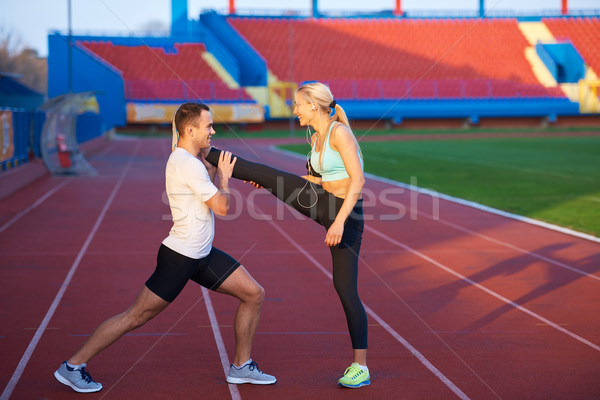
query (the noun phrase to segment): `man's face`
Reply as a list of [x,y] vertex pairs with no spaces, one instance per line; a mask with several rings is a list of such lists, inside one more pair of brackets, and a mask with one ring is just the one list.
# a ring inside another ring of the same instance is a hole
[[211,137],[216,133],[213,128],[213,120],[211,115],[209,111],[202,110],[201,114],[197,121],[196,126],[193,127],[194,133],[194,143],[198,145],[200,149],[201,148],[206,148],[210,146]]

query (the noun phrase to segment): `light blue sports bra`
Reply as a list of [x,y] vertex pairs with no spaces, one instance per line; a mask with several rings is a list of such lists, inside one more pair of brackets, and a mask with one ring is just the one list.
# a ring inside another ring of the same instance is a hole
[[[334,121],[330,126],[324,140],[322,166],[319,165],[320,152],[315,151],[316,139],[314,142],[312,148],[310,161],[312,169],[321,175],[322,182],[344,179],[349,177],[342,158],[339,152],[332,149],[330,145],[330,134],[335,123]],[[361,167],[365,168],[363,162],[360,152],[357,151],[361,163]]]

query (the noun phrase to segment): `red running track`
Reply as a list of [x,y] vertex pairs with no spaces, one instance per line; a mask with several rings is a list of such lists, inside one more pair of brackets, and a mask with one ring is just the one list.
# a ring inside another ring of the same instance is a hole
[[[69,357],[101,321],[127,308],[154,268],[157,249],[170,227],[169,210],[164,198],[164,166],[169,152],[169,139],[113,140],[88,156],[100,174],[92,178],[61,178],[48,176],[0,201],[0,271],[4,289],[0,293],[1,399],[128,399],[135,398],[158,399],[338,399],[600,399],[600,244],[446,201],[415,193],[369,178],[365,190],[365,213],[368,217],[361,255],[359,289],[370,316],[369,361],[373,385],[357,390],[336,388],[336,381],[351,361],[351,347],[341,306],[331,283],[329,253],[323,242],[324,228],[300,218],[265,192],[235,181],[233,216],[218,221],[215,245],[239,259],[265,289],[267,294],[252,354],[263,370],[278,376],[274,386],[227,385],[223,371],[233,353],[233,318],[237,301],[215,292],[207,296],[193,283],[156,319],[114,344],[89,363],[89,370],[105,387],[100,393],[82,395],[56,382],[52,374],[61,361]],[[268,140],[224,141],[215,144],[248,158],[303,174],[303,162],[270,148]]]

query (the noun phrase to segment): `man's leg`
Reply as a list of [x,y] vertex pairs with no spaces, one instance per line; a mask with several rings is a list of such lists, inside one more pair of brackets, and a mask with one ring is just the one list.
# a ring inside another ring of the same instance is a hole
[[233,361],[233,365],[240,366],[250,359],[253,339],[257,327],[264,298],[264,290],[252,277],[243,266],[240,266],[224,281],[216,291],[236,297],[240,300],[240,304],[237,310],[234,322],[234,329],[236,341],[235,352],[235,356]]
[[91,376],[86,370],[86,363],[101,351],[113,343],[126,333],[144,324],[166,308],[169,303],[158,296],[144,286],[132,306],[125,312],[114,316],[98,326],[91,336],[77,352],[69,360],[62,363],[54,375],[57,380],[78,392],[96,392],[102,389],[102,385],[94,381]]
[[241,265],[220,285],[216,291],[234,296],[241,300],[235,317],[234,326],[236,341],[236,349],[234,359],[227,376],[227,383],[242,384],[247,383],[264,385],[276,383],[276,378],[261,371],[256,363],[250,358],[253,340],[256,330],[264,297],[264,290]]
[[157,315],[170,304],[158,296],[144,286],[138,295],[133,305],[125,312],[114,316],[105,321],[97,327],[91,336],[84,344],[68,361],[71,365],[78,365],[86,363],[101,351],[113,343],[126,333],[143,325],[148,321]]

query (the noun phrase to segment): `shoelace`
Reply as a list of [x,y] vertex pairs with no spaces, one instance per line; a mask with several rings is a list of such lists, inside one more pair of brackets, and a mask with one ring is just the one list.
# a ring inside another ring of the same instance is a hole
[[93,380],[90,374],[90,373],[85,370],[85,367],[84,367],[79,370],[81,374],[82,379],[87,383],[91,383]]
[[259,368],[256,362],[254,361],[252,361],[249,365],[249,370],[252,371],[255,369],[260,373],[262,373]]
[[354,366],[350,366],[345,370],[344,375],[348,375],[349,372],[353,374],[352,376],[353,380],[355,378],[363,372],[363,370],[358,367]]

